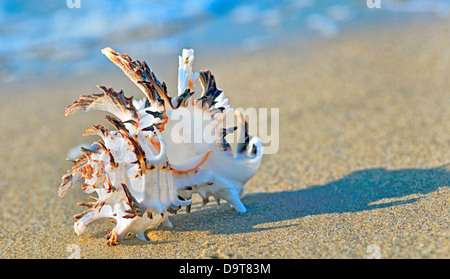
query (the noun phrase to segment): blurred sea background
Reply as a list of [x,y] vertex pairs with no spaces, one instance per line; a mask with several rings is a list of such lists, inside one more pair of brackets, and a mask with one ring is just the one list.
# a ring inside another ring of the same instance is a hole
[[[43,1],[21,0],[0,0],[0,83],[12,83],[25,80],[46,77],[71,76],[94,73],[102,69],[108,62],[100,51],[103,47],[110,46],[120,52],[127,52],[133,57],[138,53],[140,60],[178,54],[182,48],[193,48],[201,52],[232,50],[251,52],[273,47],[292,41],[317,39],[322,40],[331,40],[355,29],[362,30],[379,26],[388,28],[392,24],[406,24],[410,20],[427,21],[435,17],[450,17],[450,0],[380,0],[381,8],[369,8],[365,0],[286,0],[282,1],[228,0],[186,0],[182,1],[168,0],[132,0],[128,1],[110,0],[51,0]],[[80,3],[80,7],[69,8],[68,2],[76,4]]]

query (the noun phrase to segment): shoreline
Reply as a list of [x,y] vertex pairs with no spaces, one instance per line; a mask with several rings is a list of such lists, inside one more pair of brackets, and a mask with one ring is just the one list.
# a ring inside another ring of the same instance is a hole
[[[407,29],[409,25],[420,26],[445,24],[450,19],[442,18],[437,18],[431,15],[426,14],[410,16],[406,15],[402,15],[396,18],[394,17],[372,16],[370,14],[365,17],[359,16],[360,21],[354,22],[341,22],[342,26],[338,34],[334,37],[327,38],[309,30],[306,26],[302,26],[300,30],[288,32],[284,38],[277,38],[275,42],[261,41],[259,46],[255,45],[255,49],[245,47],[242,41],[236,40],[230,41],[223,45],[214,44],[214,48],[195,48],[197,55],[214,59],[218,55],[228,56],[243,55],[253,55],[256,53],[274,50],[282,51],[287,48],[307,48],[312,45],[323,45],[338,40],[371,34],[393,29],[400,30]],[[90,78],[95,78],[92,76],[104,76],[103,79],[115,74],[115,70],[101,52],[100,46],[95,57],[96,62],[92,64],[86,63],[87,70],[80,71],[72,69],[66,72],[63,66],[59,66],[59,70],[44,70],[45,75],[42,72],[30,71],[30,73],[37,73],[36,77],[28,75],[24,77],[14,76],[8,82],[8,77],[4,80],[0,79],[0,84],[4,87],[13,91],[15,86],[19,83],[24,82],[28,84],[40,84],[42,79],[44,83],[49,81],[53,83],[57,83],[61,81],[70,80],[67,76],[73,77],[79,80]],[[133,57],[142,57],[141,59],[149,61],[160,71],[169,73],[168,69],[171,69],[170,74],[176,73],[177,69],[173,61],[177,61],[178,52],[171,51],[170,53],[152,55],[152,53],[138,48],[132,53],[128,53]],[[117,47],[117,51],[123,52],[127,52],[127,49]],[[182,48],[191,48],[191,46],[187,45]],[[108,47],[107,43],[102,47]],[[245,40],[250,40],[250,37]]]

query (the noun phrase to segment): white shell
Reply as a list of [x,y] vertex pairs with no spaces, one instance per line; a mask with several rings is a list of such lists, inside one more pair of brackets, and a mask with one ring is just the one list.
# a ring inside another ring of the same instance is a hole
[[[84,182],[82,188],[85,193],[97,193],[98,197],[94,202],[86,202],[78,204],[89,207],[86,211],[75,216],[78,220],[74,225],[74,231],[81,235],[89,224],[101,218],[115,219],[116,225],[107,236],[107,243],[113,245],[131,233],[142,239],[146,239],[145,230],[163,225],[172,226],[168,218],[169,214],[175,214],[182,206],[190,207],[192,194],[199,194],[205,202],[212,196],[218,201],[223,199],[229,202],[238,212],[246,212],[246,208],[240,199],[244,194],[244,184],[257,172],[262,156],[262,146],[259,137],[248,137],[246,121],[240,113],[236,113],[241,132],[241,140],[233,154],[230,146],[225,140],[226,133],[234,132],[235,128],[223,129],[220,124],[230,107],[222,91],[216,87],[213,75],[208,71],[193,74],[192,67],[195,51],[184,49],[179,59],[178,88],[178,96],[174,98],[169,97],[165,84],[159,82],[146,63],[133,60],[127,55],[121,55],[106,47],[102,52],[121,69],[145,93],[146,98],[139,100],[124,97],[123,92],[114,92],[112,88],[99,87],[103,93],[83,96],[66,108],[66,115],[79,111],[102,110],[116,115],[105,117],[117,130],[111,130],[97,125],[85,131],[82,135],[98,135],[101,139],[91,145],[82,145],[80,158],[75,148],[68,153],[68,158],[76,163],[64,177],[58,193],[62,198],[76,181],[83,178]],[[190,124],[200,119],[207,126],[214,128],[214,142],[183,141],[171,131],[180,126],[186,134],[191,134],[195,132]],[[190,116],[192,122],[177,121],[174,116],[182,112]],[[195,85],[198,80],[204,89],[200,98],[195,98],[196,92]]]

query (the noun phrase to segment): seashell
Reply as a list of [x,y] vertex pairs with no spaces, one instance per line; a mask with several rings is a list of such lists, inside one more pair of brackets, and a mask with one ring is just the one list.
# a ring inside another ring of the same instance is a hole
[[[145,98],[138,100],[125,96],[123,91],[117,92],[110,88],[99,86],[101,93],[83,96],[67,107],[65,111],[66,116],[79,111],[101,110],[111,113],[104,118],[113,125],[114,131],[100,125],[94,125],[82,135],[96,135],[101,138],[91,145],[85,144],[77,147],[69,152],[68,158],[74,162],[74,166],[63,176],[58,195],[63,198],[79,179],[85,179],[81,189],[87,193],[97,193],[92,202],[82,202],[77,205],[88,207],[85,211],[74,216],[78,221],[73,225],[77,235],[82,234],[88,225],[102,218],[113,219],[116,225],[106,236],[108,245],[115,245],[129,234],[134,234],[140,239],[146,240],[145,230],[162,226],[173,227],[168,217],[184,207],[189,213],[193,194],[200,194],[205,204],[211,196],[218,202],[223,199],[239,212],[246,212],[246,208],[240,199],[245,194],[244,185],[258,170],[262,157],[262,144],[258,137],[248,135],[247,123],[240,112],[236,113],[241,136],[234,153],[225,138],[227,134],[234,132],[237,128],[222,128],[220,124],[231,107],[222,90],[217,87],[214,77],[210,71],[192,72],[194,51],[184,49],[179,59],[178,80],[178,97],[172,97],[168,95],[166,84],[160,82],[145,61],[132,60],[128,55],[122,55],[107,47],[101,51],[128,76],[145,94]],[[173,116],[181,111],[189,114],[193,121],[201,120],[214,129],[214,141],[210,143],[183,141],[171,132],[178,125],[192,135],[195,131],[187,123],[175,120]],[[201,97],[197,97],[195,85],[198,80],[202,87]]]

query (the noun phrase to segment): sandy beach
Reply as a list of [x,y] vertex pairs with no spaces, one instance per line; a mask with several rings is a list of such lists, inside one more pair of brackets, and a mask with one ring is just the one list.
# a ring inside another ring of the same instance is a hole
[[[18,83],[4,85],[0,93],[0,202],[2,206],[0,225],[0,258],[69,258],[77,251],[80,258],[365,258],[376,256],[383,258],[450,258],[449,211],[450,185],[450,81],[449,76],[450,54],[450,20],[437,20],[426,24],[412,23],[354,30],[338,38],[304,42],[294,38],[287,45],[250,52],[196,53],[195,69],[211,69],[233,107],[280,108],[278,153],[264,156],[259,172],[246,185],[247,196],[242,200],[249,212],[245,214],[236,213],[225,201],[220,207],[213,201],[202,207],[200,198],[195,199],[190,215],[183,210],[171,218],[174,228],[149,231],[149,243],[130,237],[113,247],[106,246],[105,234],[114,226],[105,220],[90,226],[82,236],[76,236],[73,230],[74,215],[83,211],[76,203],[90,199],[78,185],[62,199],[57,194],[62,175],[73,165],[64,159],[70,148],[87,140],[80,133],[94,124],[105,123],[102,112],[78,113],[65,118],[63,109],[82,94],[99,93],[96,84],[123,88],[126,95],[140,98],[144,96],[112,63],[103,73],[64,80],[43,80],[32,83]],[[170,93],[176,90],[177,56],[169,61],[156,60],[153,65],[151,57],[134,57],[147,60],[159,79],[168,82]]]

